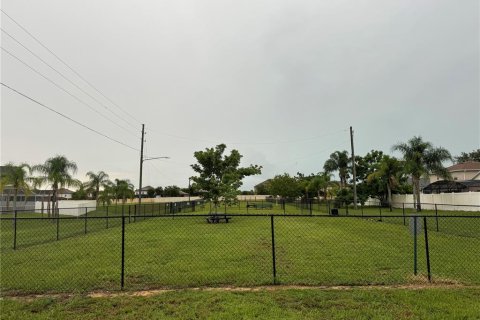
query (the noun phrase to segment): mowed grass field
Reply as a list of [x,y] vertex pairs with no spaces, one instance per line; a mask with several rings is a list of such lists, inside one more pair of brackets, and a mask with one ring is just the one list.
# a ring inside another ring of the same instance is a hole
[[478,319],[480,312],[480,289],[468,288],[394,289],[353,289],[332,290],[310,289],[302,290],[292,289],[249,291],[180,290],[149,296],[119,296],[89,297],[83,295],[18,299],[10,298],[0,300],[0,309],[2,313],[2,319],[414,319]]
[[[133,218],[126,218],[125,239],[125,290],[214,286],[253,286],[273,284],[273,272],[271,220],[269,216],[234,216],[228,224],[207,224],[198,207],[197,216],[189,217],[173,216],[151,217],[133,222]],[[342,217],[276,216],[274,220],[276,283],[292,285],[369,285],[426,283],[425,244],[422,232],[418,237],[418,276],[413,276],[413,238],[401,217],[366,218]],[[82,217],[59,219],[59,241],[56,240],[56,220],[17,219],[17,251],[12,249],[12,220],[1,220],[1,262],[0,279],[2,294],[19,294],[57,292],[84,292],[98,290],[119,290],[121,267],[121,220],[110,213],[108,221],[102,215],[103,211],[90,212],[85,235],[85,221]],[[428,217],[430,254],[433,282],[443,284],[480,285],[480,219],[460,217],[442,218],[439,232],[431,229],[435,224],[435,217]],[[270,213],[268,209],[257,209],[258,214]]]

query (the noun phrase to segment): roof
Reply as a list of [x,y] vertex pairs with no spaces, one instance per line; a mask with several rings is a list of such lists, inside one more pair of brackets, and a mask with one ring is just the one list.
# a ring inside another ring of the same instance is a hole
[[271,183],[269,182],[273,179],[268,179],[264,181],[259,183],[253,187],[256,188],[260,186],[262,186],[266,184]]
[[474,171],[480,171],[480,162],[474,161],[468,161],[462,163],[456,164],[447,168],[448,172],[469,170]]
[[463,192],[467,191],[471,188],[480,188],[480,180],[466,180],[462,181],[454,180],[456,181],[448,180],[440,180],[430,184],[424,188],[423,187],[423,192],[427,194],[434,193],[438,193],[445,192],[449,193],[454,192]]
[[74,192],[68,189],[64,188],[61,188],[57,190],[57,193],[60,194],[73,194]]
[[[153,190],[155,189],[151,186],[144,186],[146,187],[142,187],[141,190],[144,191]],[[135,192],[138,192],[139,190],[140,189],[136,189]]]

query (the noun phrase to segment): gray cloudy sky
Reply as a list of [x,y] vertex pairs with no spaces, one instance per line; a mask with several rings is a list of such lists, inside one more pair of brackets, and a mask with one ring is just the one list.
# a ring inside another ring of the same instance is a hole
[[[353,125],[355,132],[356,153],[362,155],[374,148],[390,153],[392,144],[420,135],[435,145],[449,149],[454,155],[480,147],[479,77],[479,0],[318,1],[237,1],[215,0],[124,1],[4,0],[1,7],[118,106],[113,105],[63,65],[2,13],[2,28],[89,94],[85,94],[40,61],[2,32],[2,47],[63,87],[89,105],[93,111],[53,85],[2,50],[1,81],[82,123],[138,149],[141,123],[146,123],[146,156],[170,156],[171,160],[145,161],[144,185],[187,185],[194,152],[224,142],[242,152],[244,164],[255,163],[264,167],[262,176],[247,178],[243,189],[249,189],[258,182],[279,173],[319,172],[331,151],[349,149],[348,126]],[[78,178],[83,179],[87,171],[105,170],[113,178],[127,178],[137,185],[139,153],[94,134],[2,87],[1,126],[1,162],[43,163],[50,156],[62,154],[79,164]]]

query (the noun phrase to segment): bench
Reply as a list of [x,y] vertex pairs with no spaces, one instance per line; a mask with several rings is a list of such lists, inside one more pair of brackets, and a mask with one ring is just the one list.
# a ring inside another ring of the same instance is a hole
[[215,214],[210,216],[206,218],[207,223],[220,223],[220,221],[224,220],[226,224],[227,223],[228,223],[231,218],[224,214]]
[[272,209],[274,204],[266,202],[264,203],[248,203],[248,201],[246,206],[247,208],[264,209]]

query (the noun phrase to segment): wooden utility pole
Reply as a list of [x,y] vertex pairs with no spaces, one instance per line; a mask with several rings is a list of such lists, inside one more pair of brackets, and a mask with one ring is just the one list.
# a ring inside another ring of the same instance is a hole
[[142,124],[141,144],[140,159],[140,164],[139,183],[139,191],[138,198],[139,208],[139,212],[141,212],[141,207],[142,189],[142,185],[143,165],[143,159],[144,139],[144,130],[145,126],[146,125]]
[[350,126],[350,130],[351,146],[351,152],[352,162],[353,184],[354,208],[357,209],[357,199],[356,180],[356,172],[355,157],[354,148],[353,131],[352,126]]

